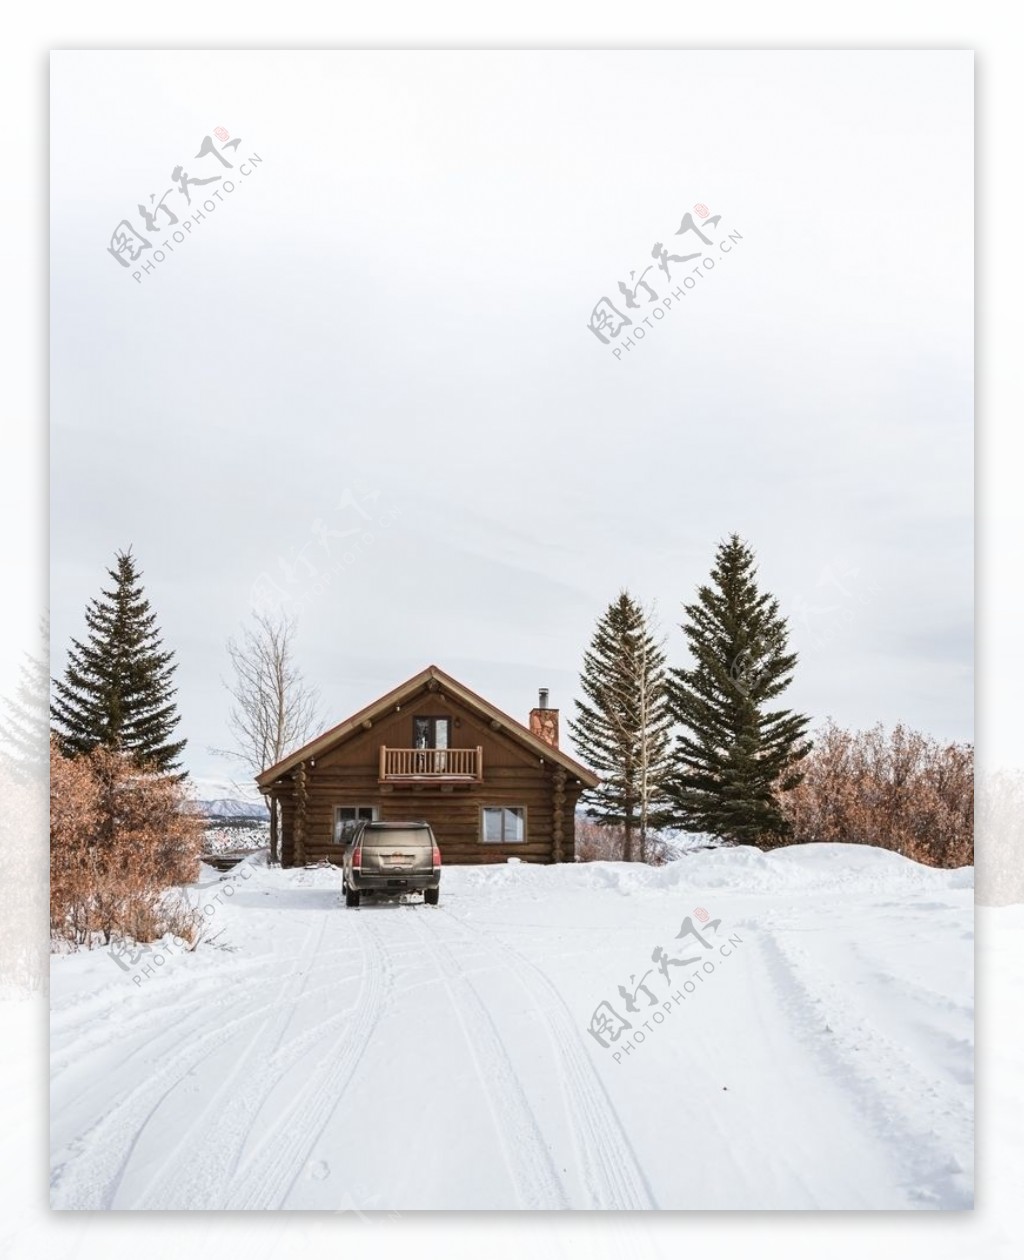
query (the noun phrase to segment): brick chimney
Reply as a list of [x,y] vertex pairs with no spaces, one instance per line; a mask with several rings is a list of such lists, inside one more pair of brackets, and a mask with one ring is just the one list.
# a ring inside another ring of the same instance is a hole
[[538,706],[530,711],[529,726],[531,733],[554,748],[558,748],[559,738],[559,709],[549,707],[549,692],[547,688],[541,688],[539,692]]

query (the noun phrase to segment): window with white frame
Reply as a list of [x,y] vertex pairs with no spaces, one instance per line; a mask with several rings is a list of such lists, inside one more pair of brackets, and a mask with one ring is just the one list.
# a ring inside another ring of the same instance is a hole
[[526,813],[525,807],[482,807],[481,812],[481,840],[485,843],[525,843]]
[[335,806],[334,816],[333,843],[338,844],[345,844],[352,831],[358,822],[365,821],[375,821],[377,817],[377,806]]

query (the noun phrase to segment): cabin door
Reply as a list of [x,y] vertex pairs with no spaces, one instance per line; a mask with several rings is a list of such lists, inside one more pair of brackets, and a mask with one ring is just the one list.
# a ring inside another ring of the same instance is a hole
[[414,718],[414,747],[418,750],[424,750],[417,758],[417,773],[445,773],[447,769],[447,750],[450,746],[451,734],[451,719],[447,717],[418,716]]

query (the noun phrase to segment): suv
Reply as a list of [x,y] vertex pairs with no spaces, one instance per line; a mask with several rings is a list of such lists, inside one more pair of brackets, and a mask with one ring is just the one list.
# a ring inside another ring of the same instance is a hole
[[343,890],[347,907],[359,906],[362,893],[378,893],[392,895],[423,890],[425,904],[436,905],[439,899],[441,855],[430,825],[423,821],[397,822],[359,822],[348,838],[343,858]]

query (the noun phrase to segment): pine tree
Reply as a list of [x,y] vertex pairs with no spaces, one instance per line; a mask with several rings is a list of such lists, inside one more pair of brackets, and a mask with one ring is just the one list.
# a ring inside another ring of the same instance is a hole
[[788,651],[788,628],[774,596],[758,591],[754,552],[735,534],[718,547],[710,585],[701,585],[695,602],[685,607],[687,619],[682,626],[692,657],[691,667],[671,671],[672,710],[682,729],[676,743],[676,770],[673,780],[674,821],[688,831],[704,833],[733,842],[769,847],[786,841],[790,828],[780,808],[780,795],[798,785],[803,777],[799,765],[812,746],[806,738],[808,719],[789,710],[768,707],[789,686],[798,656]]
[[577,718],[568,724],[579,754],[602,778],[602,784],[584,797],[588,815],[605,825],[622,827],[625,859],[647,859],[650,834],[664,822],[665,783],[670,771],[672,717],[668,707],[667,674],[664,649],[655,636],[650,617],[625,590],[599,619],[590,647],[585,654],[580,683],[586,701],[576,700]]
[[19,671],[19,679],[14,696],[0,701],[0,763],[8,768],[15,779],[21,782],[38,784],[45,781],[49,755],[48,695],[49,688],[48,663],[46,656],[48,637],[48,619],[44,617],[40,627],[41,653],[37,656],[26,652]]
[[85,615],[88,634],[86,642],[73,640],[63,681],[52,679],[51,717],[63,751],[71,755],[88,752],[97,746],[121,750],[164,774],[178,769],[185,740],[173,741],[171,736],[180,719],[174,700],[173,674],[176,668],[171,651],[163,651],[156,618],[143,591],[140,574],[130,550],[116,554],[116,568],[107,570],[115,585],[90,602]]

